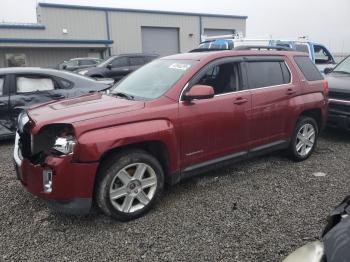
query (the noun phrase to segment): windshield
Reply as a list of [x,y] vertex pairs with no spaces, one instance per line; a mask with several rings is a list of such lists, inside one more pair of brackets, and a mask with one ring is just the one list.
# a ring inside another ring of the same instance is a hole
[[228,50],[233,48],[233,42],[229,40],[223,39],[216,39],[218,40],[214,40],[201,43],[198,48],[201,49],[213,49]]
[[350,74],[350,56],[348,57],[344,60],[337,66],[335,68],[333,71],[334,72]]
[[113,88],[110,93],[113,94],[123,93],[136,98],[147,99],[154,99],[159,97],[169,90],[185,73],[189,68],[197,62],[193,60],[172,60],[158,59],[142,67],[131,74]]
[[107,67],[107,65],[113,61],[114,58],[115,60],[115,57],[109,57],[103,60],[98,64],[97,63],[96,67]]

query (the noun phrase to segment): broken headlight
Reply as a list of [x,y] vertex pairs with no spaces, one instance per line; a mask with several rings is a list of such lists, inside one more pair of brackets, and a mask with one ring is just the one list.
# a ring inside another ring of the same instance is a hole
[[67,135],[69,136],[61,137],[57,137],[53,146],[53,149],[56,153],[64,155],[68,155],[73,154],[75,145],[76,145],[76,141],[74,137],[71,135]]

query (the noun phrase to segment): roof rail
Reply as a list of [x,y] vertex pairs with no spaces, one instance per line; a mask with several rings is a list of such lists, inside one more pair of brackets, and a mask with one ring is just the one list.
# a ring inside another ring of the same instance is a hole
[[234,48],[233,50],[269,50],[286,51],[295,51],[295,50],[288,47],[280,46],[265,46],[253,45],[249,46],[249,45],[247,46],[239,46]]

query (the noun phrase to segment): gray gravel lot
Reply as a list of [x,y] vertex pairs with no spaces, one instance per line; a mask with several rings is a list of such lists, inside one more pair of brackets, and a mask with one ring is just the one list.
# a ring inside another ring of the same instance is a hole
[[[137,220],[126,223],[116,222],[101,214],[92,214],[86,217],[74,217],[50,212],[43,201],[27,193],[16,179],[12,163],[12,143],[0,143],[0,261],[17,261],[21,260],[38,261],[185,261],[279,261],[297,247],[318,237],[325,223],[326,215],[349,193],[350,183],[349,169],[350,135],[333,131],[326,131],[319,141],[317,152],[307,161],[300,163],[294,163],[278,153],[244,162],[206,175],[188,180],[166,190],[162,201],[147,215]],[[326,172],[326,177],[314,177],[313,172]]]

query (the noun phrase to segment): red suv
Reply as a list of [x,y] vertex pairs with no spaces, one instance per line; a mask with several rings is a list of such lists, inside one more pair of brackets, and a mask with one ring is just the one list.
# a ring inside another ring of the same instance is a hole
[[319,132],[326,122],[328,85],[306,54],[286,51],[259,51],[245,50],[178,54],[153,61],[130,75],[105,94],[100,93],[39,105],[20,115],[18,125],[14,155],[18,177],[29,192],[47,200],[52,208],[70,213],[87,213],[94,202],[108,215],[123,221],[136,218],[147,212],[160,196],[165,183],[173,184],[192,175],[218,166],[276,150],[286,149],[293,159],[299,161],[307,159],[314,150]]

